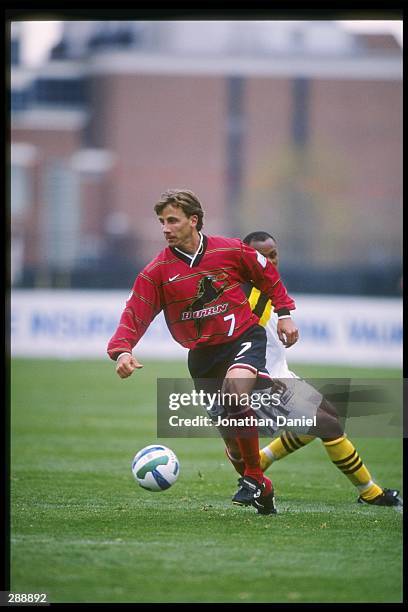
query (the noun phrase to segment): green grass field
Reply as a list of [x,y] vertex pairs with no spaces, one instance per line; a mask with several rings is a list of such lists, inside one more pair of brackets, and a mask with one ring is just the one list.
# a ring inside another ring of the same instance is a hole
[[[229,500],[236,489],[236,474],[224,458],[223,445],[220,439],[160,439],[177,453],[181,464],[180,478],[173,488],[163,493],[150,493],[136,486],[129,466],[137,450],[156,441],[156,377],[189,377],[184,363],[145,362],[145,368],[126,380],[119,380],[110,361],[12,360],[11,385],[11,587],[14,592],[47,592],[51,602],[399,602],[402,598],[402,515],[393,509],[357,505],[355,489],[330,462],[319,440],[272,466],[279,515],[262,517],[252,508],[235,508]],[[402,442],[398,439],[352,439],[360,454],[380,485],[401,488]],[[399,372],[298,366],[295,370],[301,375],[317,377],[353,376],[380,378],[401,376]]]

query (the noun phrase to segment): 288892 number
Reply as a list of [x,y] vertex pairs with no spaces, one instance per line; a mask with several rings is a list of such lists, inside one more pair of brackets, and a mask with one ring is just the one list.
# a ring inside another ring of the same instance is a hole
[[12,593],[12,592],[8,594],[8,603],[32,603],[36,604],[41,603],[47,603],[47,594],[43,593]]

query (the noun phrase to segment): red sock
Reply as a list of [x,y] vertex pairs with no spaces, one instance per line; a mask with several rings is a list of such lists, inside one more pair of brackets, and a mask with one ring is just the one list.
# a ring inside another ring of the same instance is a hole
[[[259,440],[258,429],[256,425],[249,425],[244,428],[240,428],[240,430],[244,435],[244,437],[237,437],[236,439],[240,449],[242,458],[243,458],[245,465],[244,475],[254,478],[259,482],[263,482],[263,473],[260,466],[259,447]],[[239,416],[249,417],[253,414],[252,410],[247,410],[245,414]]]
[[245,466],[244,462],[242,458],[237,459],[237,458],[232,457],[228,449],[229,448],[225,448],[225,452],[227,457],[237,472],[242,476],[244,476],[244,472]]
[[267,495],[272,492],[273,487],[272,482],[268,477],[264,476],[263,479],[265,484],[265,488],[262,493],[261,496],[262,497]]

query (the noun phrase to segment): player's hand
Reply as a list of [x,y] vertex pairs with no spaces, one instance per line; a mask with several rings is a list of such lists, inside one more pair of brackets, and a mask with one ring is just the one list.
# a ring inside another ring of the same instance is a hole
[[277,329],[277,333],[280,340],[287,349],[298,341],[299,334],[298,330],[294,322],[291,318],[278,319]]
[[127,378],[132,374],[135,369],[139,369],[144,366],[138,362],[136,358],[129,354],[123,354],[119,359],[116,366],[116,371],[120,378]]

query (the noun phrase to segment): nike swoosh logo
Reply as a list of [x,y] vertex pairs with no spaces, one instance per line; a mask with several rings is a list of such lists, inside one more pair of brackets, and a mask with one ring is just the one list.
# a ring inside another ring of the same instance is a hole
[[176,275],[172,277],[169,277],[169,282],[173,281],[174,280],[179,276],[181,275],[179,274]]

